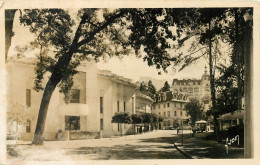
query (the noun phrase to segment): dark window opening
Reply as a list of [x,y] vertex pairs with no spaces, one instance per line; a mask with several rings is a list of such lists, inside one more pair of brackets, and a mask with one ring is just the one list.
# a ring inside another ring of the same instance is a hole
[[26,105],[27,107],[31,107],[31,90],[30,89],[26,89]]
[[100,113],[103,113],[103,97],[100,97]]
[[103,119],[100,119],[100,130],[103,130]]
[[120,109],[119,108],[119,101],[117,101],[117,111],[118,113]]
[[65,130],[80,130],[80,116],[65,116]]
[[71,100],[70,98],[70,103],[79,103],[80,101],[80,90],[76,89],[71,89],[70,92]]

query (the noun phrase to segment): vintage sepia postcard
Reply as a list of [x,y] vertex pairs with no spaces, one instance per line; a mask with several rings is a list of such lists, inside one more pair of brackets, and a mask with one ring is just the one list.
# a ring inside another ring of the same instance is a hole
[[28,0],[23,2],[12,0],[4,1],[0,9],[1,19],[1,115],[1,135],[0,164],[111,164],[172,164],[176,163],[199,164],[259,164],[260,132],[259,122],[260,76],[258,65],[259,59],[259,3],[251,1],[131,1],[80,1],[74,0],[69,2],[60,0],[54,1]]

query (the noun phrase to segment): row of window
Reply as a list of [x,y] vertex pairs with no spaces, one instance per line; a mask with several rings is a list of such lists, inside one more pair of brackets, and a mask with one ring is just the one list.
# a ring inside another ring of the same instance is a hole
[[[76,89],[72,89],[70,90],[71,96],[70,103],[79,103],[80,101],[80,90]],[[27,107],[31,107],[31,89],[26,89],[26,105]],[[100,97],[100,113],[103,113],[103,97]],[[123,109],[125,113],[126,107],[126,103],[124,101],[123,105]],[[117,102],[117,112],[119,112],[119,104],[120,104],[118,100]]]
[[186,87],[182,88],[179,88],[179,91],[178,89],[174,89],[175,92],[181,91],[179,92],[188,92],[193,93],[191,92],[199,93],[199,87],[194,87],[196,88],[191,87],[187,88]]
[[[103,106],[104,102],[103,104],[104,101],[103,97],[100,97],[100,113],[103,113]],[[121,111],[120,110],[120,101],[117,101],[117,112]],[[123,102],[123,111],[126,112],[126,102]]]
[[198,81],[194,81],[196,82],[175,82],[172,84],[177,85],[200,85],[200,82]]
[[[157,105],[158,109],[160,109],[162,104],[163,108],[166,108],[166,104],[168,108],[169,106],[170,108],[170,103],[165,104],[167,103],[158,103]],[[176,103],[175,101],[174,106],[175,107],[177,107],[181,109],[183,108],[183,103]],[[156,109],[156,105],[153,105],[153,109]]]
[[[80,90],[76,89],[71,89],[70,92],[70,103],[80,103]],[[26,105],[27,107],[31,107],[31,89],[26,89]]]
[[[164,113],[163,111],[163,116],[166,117],[170,117],[171,115],[170,111],[167,111],[167,116],[165,111]],[[177,116],[177,111],[174,111],[174,116]],[[180,110],[180,116],[184,115],[183,114],[182,110],[181,112]],[[158,114],[161,115],[160,111]]]

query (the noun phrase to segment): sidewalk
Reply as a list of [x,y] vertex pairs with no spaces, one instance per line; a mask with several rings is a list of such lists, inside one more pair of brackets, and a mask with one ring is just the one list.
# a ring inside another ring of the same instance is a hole
[[239,158],[243,158],[244,156],[244,148],[240,147],[237,147],[229,146],[228,155],[226,152],[225,144],[220,144],[213,140],[205,140],[205,137],[211,133],[197,133],[194,138],[191,138],[190,135],[185,134],[184,138],[183,145],[182,147],[182,139],[179,140],[174,144],[177,149],[178,150],[187,157],[189,158],[196,159],[226,159]]

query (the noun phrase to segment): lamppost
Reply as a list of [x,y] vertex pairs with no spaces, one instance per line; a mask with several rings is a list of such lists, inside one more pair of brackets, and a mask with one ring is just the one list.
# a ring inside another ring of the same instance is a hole
[[183,120],[181,120],[182,130],[182,146],[183,144]]

